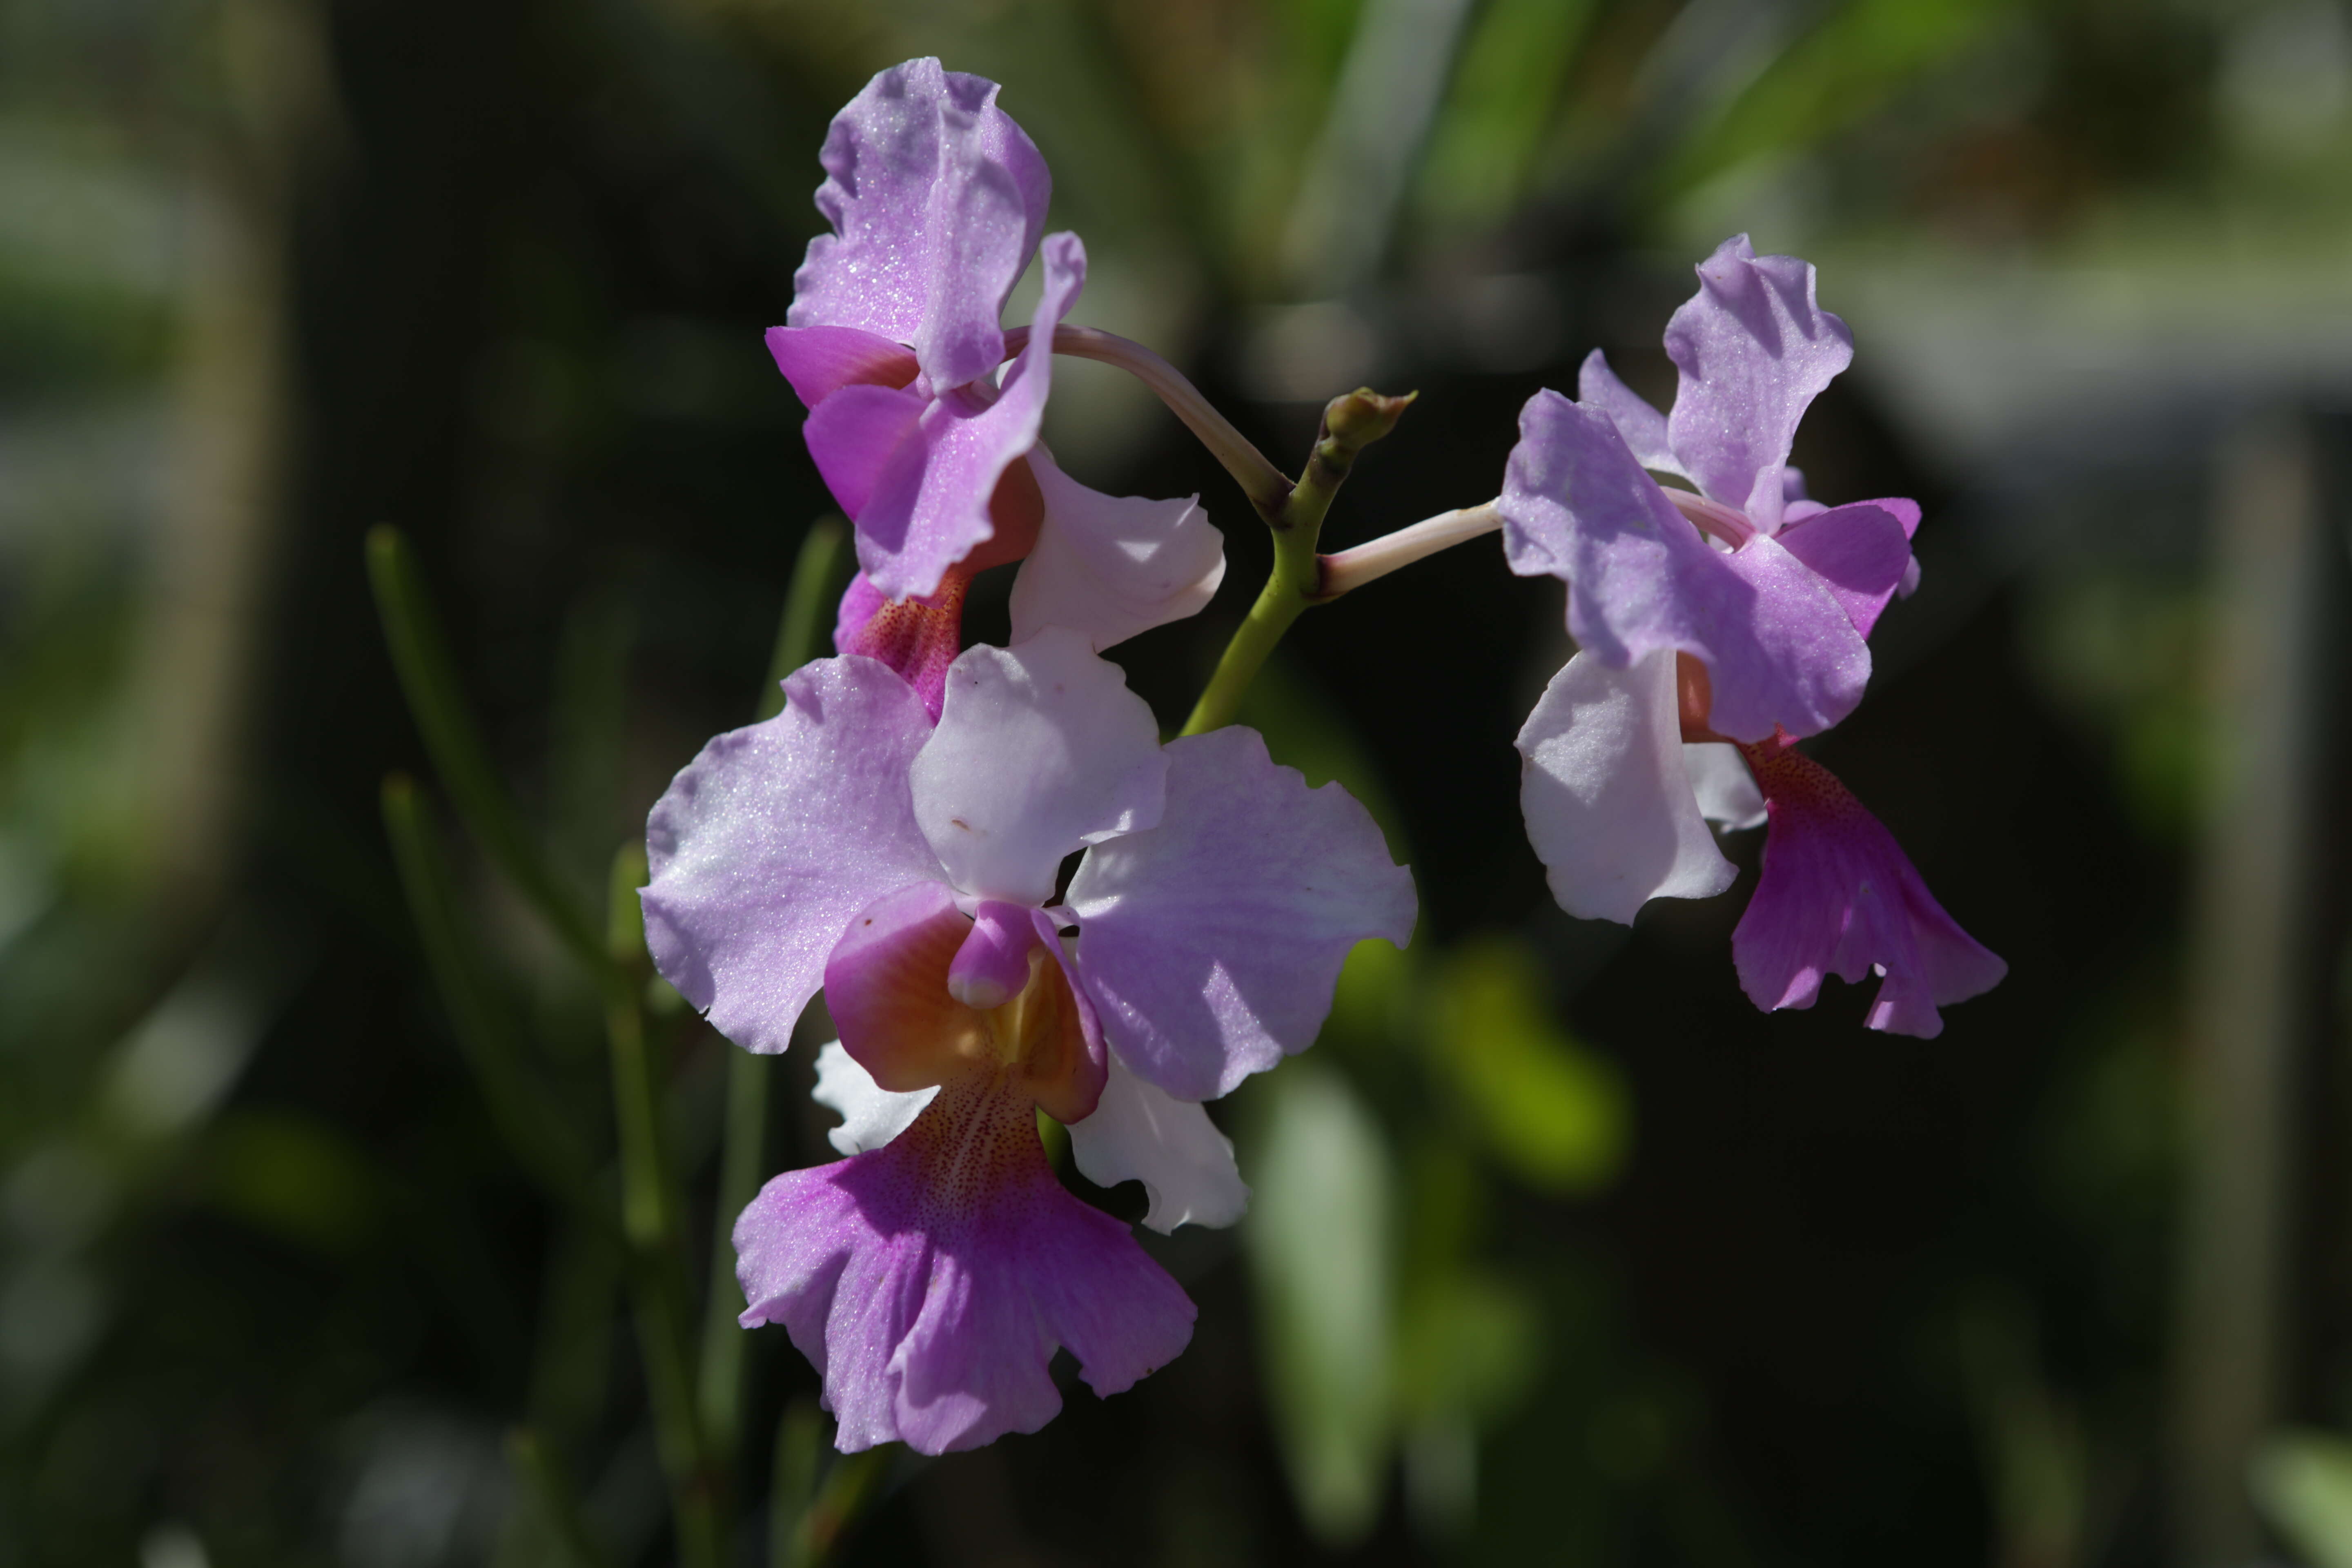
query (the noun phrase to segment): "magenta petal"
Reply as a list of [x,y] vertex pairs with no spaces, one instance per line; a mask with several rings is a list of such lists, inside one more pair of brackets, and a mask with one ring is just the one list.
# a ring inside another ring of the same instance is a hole
[[812,663],[784,682],[788,704],[774,719],[717,737],[676,777],[647,819],[650,883],[641,893],[647,944],[660,973],[726,1037],[754,1052],[783,1051],[799,1015],[819,985],[827,956],[851,917],[886,891],[939,875],[939,866],[915,822],[908,770],[932,729],[920,700],[900,678],[876,661],[849,658]]
[[1666,351],[1682,374],[1676,401],[1668,419],[1670,443],[1680,466],[1710,498],[1744,510],[1767,534],[1778,529],[1784,495],[1780,472],[1801,418],[1811,401],[1852,361],[1852,338],[1841,319],[1818,308],[1814,268],[1793,257],[1757,257],[1746,235],[1728,240],[1697,268],[1701,289],[1672,317],[1665,333]]
[[1114,1049],[1134,1072],[1179,1099],[1199,1100],[1227,1093],[1245,1077],[1311,1045],[1329,1008],[1339,970],[1356,942],[1377,936],[1404,947],[1415,921],[1412,876],[1391,862],[1381,831],[1363,806],[1334,783],[1310,792],[1299,772],[1274,764],[1255,731],[1231,727],[1169,743],[1166,809],[1156,828],[1112,839],[1089,850],[1069,887],[1066,903],[1078,920],[1077,974],[1101,1011]]
[[788,325],[853,327],[911,346],[934,388],[960,386],[991,374],[1003,357],[1000,312],[1041,235],[1052,184],[1044,161],[1026,135],[995,103],[997,85],[977,77],[944,71],[935,58],[908,61],[877,74],[834,120],[820,158],[828,175],[815,203],[835,232],[813,238],[796,280]]
[[[1041,911],[999,900],[982,900],[971,912],[971,929],[950,965],[948,983],[950,993],[969,1006],[983,1010],[1000,1006],[1021,991],[1029,980],[1029,956],[1042,940],[1035,918]],[[1049,925],[1043,939],[1055,940]]]
[[1045,1160],[1029,1103],[968,1082],[948,1085],[906,1131],[881,1150],[773,1178],[739,1220],[733,1234],[746,1300],[745,1327],[779,1321],[819,1372],[843,1452],[898,1439],[928,1455],[982,1446],[1008,1432],[1038,1430],[1062,1405],[1047,1368],[1056,1346],[1066,1347],[1098,1395],[1119,1393],[1181,1353],[1191,1335],[1195,1309],[1181,1289],[1139,1247],[1128,1227],[1065,1192]]
[[926,414],[934,405],[912,392],[868,384],[854,384],[839,388],[816,405],[803,425],[803,438],[822,477],[845,513],[854,521],[863,517],[887,471],[920,458],[908,450]]
[[1885,976],[1866,1021],[1872,1028],[1930,1038],[1943,1027],[1937,1008],[1988,991],[2006,974],[2006,964],[1963,931],[1938,905],[1890,833],[1826,770],[1791,749],[1766,756],[1766,747],[1746,749],[1766,799],[1769,823],[1759,885],[1733,935],[1735,963],[1743,990],[1766,1011],[1811,1005],[1825,974],[1857,984],[1876,967]]
[[1507,558],[1515,573],[1559,575],[1569,581],[1568,626],[1579,645],[1615,669],[1625,669],[1663,647],[1690,653],[1708,666],[1713,692],[1712,728],[1737,740],[1764,740],[1779,725],[1798,735],[1818,732],[1850,713],[1867,684],[1869,648],[1822,582],[1772,539],[1759,534],[1732,554],[1712,549],[1636,461],[1607,416],[1547,390],[1531,398],[1521,415],[1522,438],[1510,456],[1501,502]]
[[1864,501],[1826,510],[1783,529],[1773,541],[1813,572],[1844,611],[1858,635],[1865,637],[1903,580],[1911,559],[1908,537],[1898,519],[1878,503]]
[[894,598],[928,596],[936,591],[946,570],[994,534],[989,503],[1005,469],[1035,445],[1050,385],[1052,328],[1071,307],[1084,285],[1085,250],[1074,234],[1050,236],[1043,247],[1045,280],[1028,345],[1006,373],[1000,393],[968,386],[950,390],[923,410],[913,437],[891,453],[863,509],[853,512],[860,565],[881,591]]
[[1600,408],[1611,420],[1638,463],[1646,469],[1679,475],[1683,472],[1669,446],[1667,416],[1626,386],[1609,365],[1601,350],[1594,349],[1580,369],[1577,400],[1584,405]]
[[913,381],[919,370],[912,353],[900,342],[854,328],[819,326],[801,328],[772,327],[764,338],[777,365],[805,405],[813,409],[835,390],[855,384],[902,388]]

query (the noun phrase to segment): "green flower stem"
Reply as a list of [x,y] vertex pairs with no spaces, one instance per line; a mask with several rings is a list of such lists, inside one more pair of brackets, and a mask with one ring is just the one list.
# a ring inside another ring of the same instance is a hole
[[[748,1051],[730,1048],[719,1173],[699,1360],[698,1405],[700,1421],[716,1463],[730,1470],[740,1445],[744,1373],[749,1337],[736,1319],[739,1298],[732,1237],[734,1220],[755,1197],[765,1169],[765,1138],[772,1061]],[[842,520],[829,516],[814,523],[803,539],[788,588],[769,673],[754,718],[770,719],[783,707],[781,681],[819,654],[827,627],[829,606],[837,594],[847,533]]]
[[828,612],[842,586],[840,569],[847,539],[847,525],[837,516],[827,516],[811,525],[797,553],[766,681],[754,711],[755,721],[763,721],[781,711],[784,702],[780,682],[819,654],[828,631]]
[[1307,607],[1333,596],[1326,591],[1317,545],[1328,508],[1363,448],[1391,432],[1414,396],[1389,397],[1363,388],[1330,401],[1305,473],[1276,504],[1258,507],[1273,535],[1275,561],[1265,586],[1232,639],[1181,733],[1189,737],[1233,723],[1248,687],[1288,627]]
[[688,1295],[680,1198],[660,1140],[660,1108],[642,1007],[645,949],[637,890],[646,879],[645,848],[631,842],[615,856],[610,883],[605,1001],[622,1169],[623,1229],[631,1251],[630,1279],[656,1444],[671,1489],[680,1568],[718,1568],[722,1551],[722,1487],[698,1420],[694,1371],[688,1336]]
[[405,536],[394,527],[379,526],[368,534],[367,555],[371,581],[394,667],[409,707],[440,780],[467,825],[492,859],[583,964],[601,980],[609,968],[592,921],[554,875],[541,847],[529,835],[489,762],[487,750],[461,697],[455,667]]
[[498,1129],[520,1164],[561,1207],[581,1207],[592,1184],[588,1152],[562,1119],[551,1113],[550,1097],[522,1060],[511,1020],[504,1016],[470,958],[480,943],[462,931],[448,868],[422,793],[412,778],[394,773],[382,785],[382,808],[385,827],[415,928],[459,1044]]
[[596,1544],[583,1515],[576,1489],[540,1434],[529,1427],[518,1427],[509,1431],[506,1443],[509,1462],[538,1502],[571,1568],[608,1568],[608,1561]]
[[813,1406],[801,1401],[787,1408],[779,1428],[772,1510],[771,1568],[826,1568],[869,1503],[878,1496],[895,1446],[883,1446],[836,1458],[818,1481],[816,1476],[824,1424]]

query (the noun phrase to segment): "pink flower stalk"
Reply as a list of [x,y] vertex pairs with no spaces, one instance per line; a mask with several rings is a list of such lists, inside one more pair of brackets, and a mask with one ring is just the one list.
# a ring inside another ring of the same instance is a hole
[[[1196,503],[1112,498],[1075,483],[1057,470],[1037,441],[1051,380],[1054,329],[1084,288],[1086,250],[1073,233],[1044,239],[1044,289],[1021,352],[1007,366],[1001,316],[1010,292],[1039,247],[1052,182],[1035,145],[996,104],[997,85],[924,58],[881,71],[835,120],[821,157],[827,174],[815,201],[834,230],[812,240],[785,322],[766,334],[772,357],[810,411],[803,437],[829,489],[855,524],[863,583],[844,604],[838,650],[883,658],[923,687],[936,715],[938,663],[921,650],[956,642],[955,603],[972,573],[1031,556],[1014,596],[1015,627],[1063,624],[1087,632],[1097,648],[1201,607],[1223,576],[1222,542]],[[873,609],[891,601],[919,602],[948,626],[921,637],[900,625],[866,635]]]
[[[1790,738],[1820,732],[1853,710],[1870,675],[1867,636],[1888,601],[1917,580],[1908,542],[1920,519],[1916,503],[1897,497],[1831,508],[1808,500],[1787,456],[1803,409],[1852,359],[1851,334],[1815,301],[1813,268],[1795,258],[1757,257],[1745,236],[1729,240],[1698,268],[1701,289],[1670,321],[1664,342],[1681,377],[1673,412],[1663,416],[1623,386],[1597,352],[1582,366],[1578,403],[1547,389],[1528,403],[1498,506],[1512,570],[1568,580],[1568,625],[1580,649],[1549,684],[1520,732],[1523,813],[1555,898],[1571,914],[1628,922],[1651,897],[1712,897],[1736,879],[1707,824],[1771,821],[1765,878],[1734,942],[1742,984],[1761,1008],[1810,1005],[1823,973],[1855,980],[1874,965],[1887,976],[1870,1026],[1919,1035],[1941,1029],[1937,1007],[1990,987],[2004,967],[1949,921],[1887,834],[1826,772],[1788,749]],[[1653,471],[1688,480],[1696,491],[1659,485]]]
[[[895,1438],[934,1453],[1038,1427],[1060,1407],[1046,1363],[1065,1345],[1097,1394],[1118,1392],[1181,1351],[1192,1307],[1118,1224],[1065,1193],[1046,1163],[1034,1125],[1037,1109],[1068,1124],[1078,1168],[1104,1183],[1140,1176],[1153,1192],[1152,1224],[1230,1222],[1243,1195],[1227,1146],[1199,1105],[1314,1040],[1348,950],[1369,935],[1404,943],[1413,921],[1412,887],[1360,805],[1272,763],[1255,731],[1232,728],[1160,746],[1150,713],[1079,632],[1053,627],[1008,650],[976,647],[951,662],[937,723],[901,676],[864,657],[823,660],[788,679],[782,714],[712,741],[657,804],[648,823],[647,941],[662,973],[739,1046],[779,1052],[820,983],[842,1039],[820,1092],[848,1118],[835,1138],[849,1160],[774,1178],[740,1218],[736,1234],[748,1325],[779,1321],[820,1370],[845,1451]],[[1060,864],[1081,849],[1085,858],[1057,900]]]

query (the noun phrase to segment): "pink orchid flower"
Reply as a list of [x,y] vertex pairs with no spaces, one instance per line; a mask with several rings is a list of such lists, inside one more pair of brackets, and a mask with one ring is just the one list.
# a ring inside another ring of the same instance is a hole
[[[1765,1009],[1811,1005],[1823,974],[1885,976],[1870,1026],[1931,1037],[1942,1027],[1937,1008],[1991,987],[2006,967],[1949,921],[1887,833],[1826,771],[1789,748],[1842,720],[1860,700],[1871,669],[1866,637],[1891,597],[1917,582],[1908,542],[1920,520],[1916,503],[1895,497],[1829,508],[1807,500],[1787,457],[1804,408],[1852,359],[1851,334],[1815,301],[1813,268],[1792,257],[1759,257],[1741,235],[1699,267],[1700,290],[1670,321],[1664,342],[1681,376],[1673,412],[1663,416],[1622,384],[1597,352],[1584,363],[1576,403],[1546,389],[1527,404],[1499,507],[1511,568],[1568,581],[1568,625],[1580,649],[1549,684],[1520,732],[1523,813],[1555,898],[1571,914],[1628,922],[1651,897],[1712,897],[1736,879],[1706,824],[1769,821],[1762,881],[1734,937],[1736,964],[1749,997]],[[1653,473],[1687,480],[1696,489],[1662,486]]]
[[[1404,944],[1414,920],[1412,883],[1358,802],[1273,763],[1255,732],[1233,727],[1161,745],[1150,712],[1080,633],[1056,626],[1008,649],[975,647],[952,661],[937,725],[910,685],[881,663],[857,656],[822,661],[792,677],[777,718],[716,739],[677,776],[647,823],[652,878],[643,895],[648,944],[662,973],[737,1045],[779,1052],[820,984],[841,1038],[821,1091],[848,1119],[835,1139],[850,1159],[775,1177],[741,1217],[735,1232],[749,1326],[776,1321],[819,1369],[845,1451],[895,1438],[932,1454],[1038,1428],[1060,1408],[1047,1364],[1059,1344],[1098,1394],[1119,1392],[1181,1351],[1192,1306],[1118,1223],[1066,1192],[1048,1165],[1034,1124],[1039,1109],[1068,1125],[1078,1168],[1105,1184],[1139,1176],[1152,1193],[1152,1224],[1230,1222],[1244,1196],[1230,1152],[1199,1105],[1313,1042],[1349,949],[1370,935]],[[1085,856],[1057,897],[1063,860]]]
[[[833,230],[812,240],[785,322],[766,334],[774,361],[811,412],[803,434],[822,477],[855,525],[861,575],[843,603],[837,649],[881,658],[919,686],[936,717],[940,676],[957,650],[963,592],[976,571],[1028,558],[1013,598],[1016,638],[1048,624],[1085,631],[1097,649],[1201,608],[1223,577],[1222,541],[1193,498],[1164,501],[1105,496],[1062,475],[1038,440],[1051,383],[1054,330],[1084,289],[1087,253],[1075,234],[1041,235],[1052,182],[1035,145],[996,104],[997,85],[921,58],[880,72],[834,121],[821,157],[827,174],[815,201]],[[1008,366],[1001,312],[1033,254],[1042,255],[1044,287],[1026,342]]]

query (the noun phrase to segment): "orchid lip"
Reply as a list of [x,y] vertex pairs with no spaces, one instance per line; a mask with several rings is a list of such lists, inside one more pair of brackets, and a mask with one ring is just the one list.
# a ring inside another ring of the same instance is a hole
[[1688,521],[1701,531],[1737,550],[1760,531],[1742,511],[1698,493],[1671,486],[1660,486],[1664,495]]

